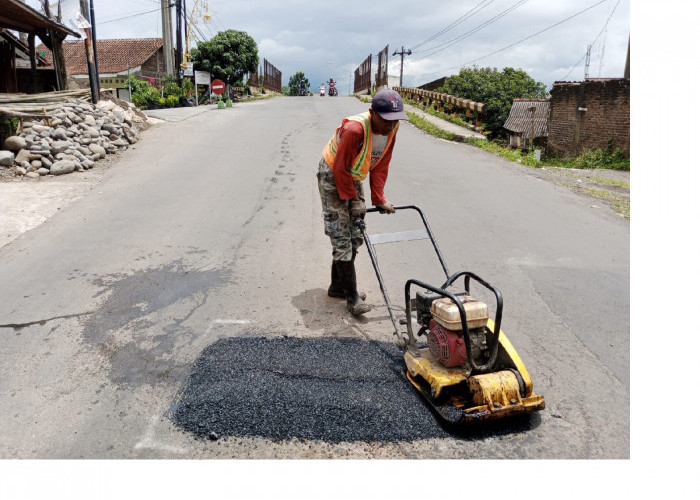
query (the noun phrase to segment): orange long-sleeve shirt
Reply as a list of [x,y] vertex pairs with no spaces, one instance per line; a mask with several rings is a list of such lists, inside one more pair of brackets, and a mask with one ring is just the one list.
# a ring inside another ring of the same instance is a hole
[[[357,194],[353,183],[353,179],[350,170],[354,159],[361,151],[364,139],[364,133],[362,125],[358,122],[349,120],[340,128],[338,146],[333,166],[333,172],[340,199],[342,200],[355,198]],[[387,201],[384,195],[384,186],[388,176],[389,166],[393,151],[394,141],[379,162],[371,168],[369,176],[371,192],[371,201],[373,205],[381,204]]]

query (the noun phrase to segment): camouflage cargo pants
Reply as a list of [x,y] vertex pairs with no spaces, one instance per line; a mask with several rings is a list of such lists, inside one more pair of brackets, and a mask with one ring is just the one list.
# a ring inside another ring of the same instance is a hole
[[[361,231],[355,226],[354,221],[350,213],[350,200],[340,200],[332,170],[322,158],[317,173],[319,191],[321,199],[325,233],[330,238],[333,249],[333,260],[350,261],[354,252],[361,246],[364,240]],[[364,205],[365,201],[362,182],[355,180],[354,185],[360,200]]]

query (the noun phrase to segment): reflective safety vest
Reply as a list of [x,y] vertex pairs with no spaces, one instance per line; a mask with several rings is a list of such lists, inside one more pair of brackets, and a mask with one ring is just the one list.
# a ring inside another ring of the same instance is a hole
[[[360,114],[344,118],[342,124],[335,132],[324,149],[322,155],[325,161],[332,170],[338,147],[338,137],[340,130],[345,123],[350,120],[361,123],[364,131],[364,139],[362,148],[359,153],[353,160],[350,170],[353,179],[357,181],[363,181],[371,169],[371,141],[370,113],[368,111]],[[388,137],[383,153],[377,162],[378,164],[394,142],[398,127],[398,122]]]

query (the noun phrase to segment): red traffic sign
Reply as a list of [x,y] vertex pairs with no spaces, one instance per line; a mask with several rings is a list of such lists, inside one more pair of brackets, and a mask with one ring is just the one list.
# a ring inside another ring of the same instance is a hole
[[213,93],[218,95],[223,94],[223,93],[225,89],[225,83],[218,79],[216,79],[211,82],[211,88]]

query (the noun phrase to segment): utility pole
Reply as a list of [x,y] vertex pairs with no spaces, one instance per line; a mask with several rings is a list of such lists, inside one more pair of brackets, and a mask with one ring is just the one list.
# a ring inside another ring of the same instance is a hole
[[624,71],[624,78],[628,80],[630,79],[630,39],[628,36],[628,46],[626,60]]
[[96,31],[96,27],[95,14],[94,9],[93,0],[90,0],[90,13],[91,31],[92,41],[94,52],[94,62],[95,80],[97,89],[98,99],[99,99],[100,90],[99,75],[99,67],[97,46]]
[[182,85],[182,72],[180,66],[183,58],[182,45],[182,0],[176,0],[176,54],[175,69],[177,73],[177,78],[178,86]]
[[[84,27],[86,37],[84,41],[88,69],[89,83],[90,81],[91,96],[93,104],[97,103],[99,96],[99,92],[97,83],[98,75],[95,69],[95,55],[96,47],[94,47],[89,27]],[[87,0],[80,0],[81,15],[89,22],[90,16],[88,11]]]
[[404,51],[404,47],[402,45],[401,50],[401,52],[394,51],[393,55],[401,54],[400,80],[400,87],[403,87],[403,71],[404,59],[404,55],[411,55],[411,50],[409,49],[408,51]]
[[172,24],[172,18],[170,8],[170,0],[161,0],[162,28],[163,47],[165,64],[166,74],[172,76],[174,75],[173,68],[174,68],[173,59]]

